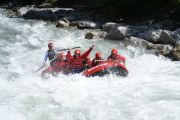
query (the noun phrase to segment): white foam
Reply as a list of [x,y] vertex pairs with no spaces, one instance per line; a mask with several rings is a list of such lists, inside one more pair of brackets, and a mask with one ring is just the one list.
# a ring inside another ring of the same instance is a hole
[[[161,120],[179,120],[180,118],[179,112],[180,108],[180,82],[179,80],[180,62],[173,62],[161,56],[158,57],[148,52],[141,48],[132,48],[134,47],[125,48],[117,41],[97,41],[95,51],[102,51],[104,56],[107,57],[113,47],[118,48],[119,52],[127,58],[127,67],[129,70],[129,74],[127,78],[123,78],[111,75],[103,77],[93,77],[87,78],[79,74],[65,76],[67,75],[60,75],[57,77],[52,77],[47,80],[43,80],[40,76],[40,72],[34,73],[37,68],[41,66],[44,55],[47,49],[47,44],[51,39],[55,43],[55,47],[60,48],[64,48],[76,46],[84,46],[93,42],[84,39],[84,34],[89,30],[72,30],[58,29],[53,25],[40,21],[25,21],[21,19],[13,18],[11,19],[6,17],[0,13],[0,19],[2,22],[0,29],[4,34],[4,28],[8,28],[9,32],[2,35],[0,31],[0,46],[1,45],[0,51],[4,51],[0,56],[0,120],[27,120],[31,119],[36,120],[62,120],[66,119],[71,120],[77,119],[82,120],[131,120],[152,120],[156,119]],[[82,48],[83,51],[89,48]],[[12,37],[12,41],[8,39]]]

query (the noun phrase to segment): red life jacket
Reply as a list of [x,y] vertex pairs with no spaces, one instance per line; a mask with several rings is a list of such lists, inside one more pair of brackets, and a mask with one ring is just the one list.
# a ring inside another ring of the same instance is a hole
[[[101,64],[106,61],[103,61],[103,59],[102,58],[99,58],[99,59],[94,58],[92,62],[92,67],[97,66],[97,65]],[[100,60],[99,62],[98,60]],[[97,61],[96,61],[97,60]],[[101,61],[102,60],[102,61]]]
[[70,67],[74,68],[82,68],[83,66],[83,59],[80,57],[76,58],[74,57],[72,64],[73,65]]
[[108,58],[108,60],[119,61],[121,64],[121,62],[125,63],[126,60],[125,57],[121,56],[122,55],[117,55],[114,57],[113,58],[111,54]]
[[57,60],[57,61],[53,63],[54,70],[57,72],[63,72],[67,69],[69,65],[67,61],[61,61]]

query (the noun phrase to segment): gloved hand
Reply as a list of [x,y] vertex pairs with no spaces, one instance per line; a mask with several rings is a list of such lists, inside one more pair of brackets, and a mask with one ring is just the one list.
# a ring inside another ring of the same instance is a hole
[[91,47],[93,49],[95,47],[94,43]]

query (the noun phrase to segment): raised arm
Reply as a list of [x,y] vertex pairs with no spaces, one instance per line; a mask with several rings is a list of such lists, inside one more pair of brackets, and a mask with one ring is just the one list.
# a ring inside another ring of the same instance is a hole
[[86,52],[82,54],[81,58],[84,59],[88,56],[95,46],[96,45],[92,45]]

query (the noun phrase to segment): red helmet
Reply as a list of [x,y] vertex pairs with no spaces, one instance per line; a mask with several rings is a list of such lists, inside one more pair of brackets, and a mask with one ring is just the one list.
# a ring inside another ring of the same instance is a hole
[[118,54],[118,50],[115,48],[113,48],[111,52],[111,54]]
[[101,58],[101,53],[100,52],[96,52],[95,57],[96,58]]
[[54,46],[55,45],[51,42],[49,43],[48,44],[48,48],[53,48]]
[[81,52],[78,48],[78,50],[76,50],[75,49],[74,54],[79,54],[79,56]]
[[63,53],[59,53],[58,56],[58,58],[63,59],[67,58],[65,57],[67,56]]

